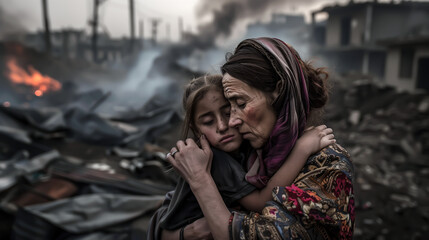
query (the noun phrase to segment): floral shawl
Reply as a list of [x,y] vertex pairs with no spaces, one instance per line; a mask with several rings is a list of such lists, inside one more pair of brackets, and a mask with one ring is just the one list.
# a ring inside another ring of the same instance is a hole
[[273,191],[273,201],[267,202],[262,214],[235,212],[230,225],[230,239],[328,239],[352,239],[355,219],[354,205],[353,178],[354,170],[349,154],[339,145],[333,144],[309,158],[303,169],[290,187],[276,187]]

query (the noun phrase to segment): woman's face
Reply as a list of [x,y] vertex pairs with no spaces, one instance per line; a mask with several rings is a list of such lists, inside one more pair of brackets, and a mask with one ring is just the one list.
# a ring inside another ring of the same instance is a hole
[[237,128],[243,138],[248,140],[253,148],[258,149],[262,147],[267,141],[272,131],[276,121],[276,115],[268,97],[265,93],[248,85],[240,80],[233,77],[226,73],[223,78],[222,82],[225,96],[231,104],[231,113],[229,121],[229,126],[232,128]]
[[194,122],[200,134],[204,134],[211,145],[225,152],[232,152],[238,150],[242,142],[242,138],[237,129],[228,127],[228,123],[230,114],[230,106],[228,102],[220,91],[212,89],[208,91],[205,95],[197,104],[195,109]]

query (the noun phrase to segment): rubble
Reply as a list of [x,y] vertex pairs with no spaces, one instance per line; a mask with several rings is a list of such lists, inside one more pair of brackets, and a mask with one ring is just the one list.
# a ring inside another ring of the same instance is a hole
[[[429,200],[429,177],[428,173],[429,163],[429,128],[428,93],[401,93],[389,87],[379,86],[370,82],[361,81],[347,87],[342,87],[338,84],[334,90],[334,94],[327,108],[326,123],[329,127],[333,128],[337,141],[345,147],[351,155],[355,166],[356,226],[354,239],[422,239],[429,234],[429,220],[428,216]],[[329,110],[339,108],[343,111],[337,111],[336,115],[329,114]]]

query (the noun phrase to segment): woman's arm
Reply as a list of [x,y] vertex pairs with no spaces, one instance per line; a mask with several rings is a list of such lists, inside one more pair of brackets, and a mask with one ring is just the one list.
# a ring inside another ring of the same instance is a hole
[[197,200],[208,223],[214,239],[228,239],[228,222],[230,214],[216,186],[210,173],[212,153],[208,143],[204,135],[202,135],[200,141],[202,148],[201,150],[192,139],[187,139],[186,144],[182,141],[177,142],[177,149],[180,151],[175,154],[174,159],[170,154],[167,158],[173,166],[183,177],[189,184]]
[[238,201],[242,206],[248,210],[261,213],[267,201],[272,200],[272,189],[277,186],[290,186],[301,170],[304,166],[309,156],[319,151],[323,148],[335,142],[334,136],[331,128],[328,128],[324,125],[307,129],[301,137],[299,138],[291,152],[281,167],[268,182],[264,189],[256,190],[242,198]]

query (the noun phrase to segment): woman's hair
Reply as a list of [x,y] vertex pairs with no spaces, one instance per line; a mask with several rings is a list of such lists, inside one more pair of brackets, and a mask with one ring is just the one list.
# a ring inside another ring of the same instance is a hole
[[[228,58],[226,63],[221,68],[222,74],[227,73],[233,77],[238,79],[255,88],[263,91],[267,93],[271,93],[275,91],[280,78],[269,59],[257,49],[249,45],[237,49],[235,53]],[[327,82],[328,74],[324,68],[315,68],[308,62],[302,61],[298,53],[290,46],[288,46],[291,51],[299,62],[306,80],[310,106],[310,110],[311,110],[323,107],[326,103],[328,99],[328,89]],[[281,103],[274,103],[273,107],[278,114],[280,106],[275,105],[281,105]]]
[[186,87],[183,97],[182,102],[185,113],[184,121],[182,129],[182,134],[183,140],[189,136],[189,129],[196,137],[197,131],[196,126],[194,120],[195,109],[197,104],[205,95],[209,90],[215,90],[220,91],[223,95],[222,82],[222,75],[206,75],[191,80]]

